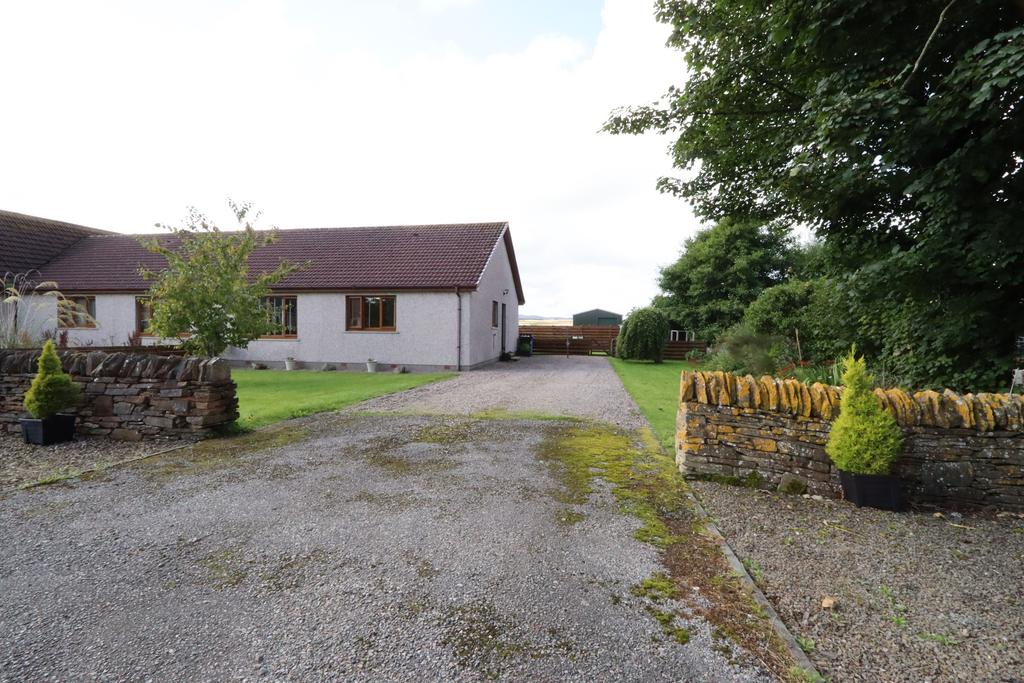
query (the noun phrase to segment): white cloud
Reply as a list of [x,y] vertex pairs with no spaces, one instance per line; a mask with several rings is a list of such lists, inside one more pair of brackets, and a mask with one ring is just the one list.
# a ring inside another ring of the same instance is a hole
[[422,10],[433,13],[446,11],[452,9],[459,9],[469,7],[478,4],[479,0],[419,0],[419,5]]
[[655,192],[655,178],[671,171],[665,138],[612,137],[597,132],[613,106],[651,101],[682,76],[682,59],[662,46],[668,30],[654,22],[648,2],[607,0],[603,13],[605,26],[592,48],[560,35],[539,36],[521,51],[474,59],[454,45],[400,60],[335,44],[328,29],[291,20],[280,2],[246,4],[210,12],[198,4],[185,12],[129,3],[101,12],[86,4],[9,3],[0,8],[0,25],[15,27],[0,44],[0,89],[9,100],[0,111],[0,207],[124,231],[140,231],[157,221],[174,222],[189,204],[219,210],[226,196],[255,201],[270,222],[285,227],[491,220],[510,220],[527,296],[524,312],[553,315],[598,307],[621,311],[646,302],[656,291],[657,267],[673,260],[682,241],[697,225],[683,202]]

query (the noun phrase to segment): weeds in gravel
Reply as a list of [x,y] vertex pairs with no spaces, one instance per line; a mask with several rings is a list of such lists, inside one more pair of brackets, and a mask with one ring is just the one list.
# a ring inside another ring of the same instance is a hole
[[[710,535],[691,506],[688,487],[671,457],[665,454],[656,438],[647,429],[631,434],[594,424],[551,427],[538,453],[562,481],[563,489],[556,494],[556,499],[567,504],[585,504],[593,490],[592,483],[596,477],[606,481],[623,511],[640,520],[635,538],[660,550],[667,572],[653,575],[633,589],[634,593],[663,600],[672,597],[685,601],[690,613],[715,625],[719,631],[777,675],[785,679],[793,661],[764,614],[731,571],[714,537]],[[675,615],[649,604],[648,609],[667,635],[678,642],[688,639],[689,633],[675,625]]]
[[585,419],[580,417],[564,415],[555,415],[547,413],[528,411],[510,411],[504,408],[493,408],[469,414],[469,418],[477,420],[524,420],[570,422],[575,423],[586,423]]
[[586,515],[584,513],[568,508],[563,508],[556,511],[555,519],[558,524],[563,526],[570,527],[581,522],[586,519]]
[[798,645],[804,652],[810,654],[816,649],[816,642],[812,639],[798,634],[795,638]]
[[801,667],[794,666],[789,669],[790,680],[800,683],[827,683],[829,679],[825,678],[815,671],[809,671]]
[[200,559],[197,563],[206,569],[213,587],[216,590],[238,586],[248,577],[248,569],[242,559],[241,554],[244,542],[217,550]]
[[741,560],[744,567],[751,576],[758,584],[762,584],[765,578],[763,569],[757,560],[750,558],[745,558]]
[[24,490],[61,482],[69,479],[78,478],[81,474],[81,470],[73,468],[58,468],[42,476],[38,479],[34,481],[21,484],[18,488]]
[[[460,666],[474,671],[487,680],[497,679],[506,671],[506,661],[526,656],[539,657],[545,654],[546,648],[516,636],[521,629],[514,621],[498,612],[492,602],[482,599],[462,605],[446,614],[442,621],[447,633],[442,642],[451,647]],[[569,653],[573,647],[571,643],[563,639],[555,644],[554,648]],[[554,629],[549,629],[549,635],[558,635]]]
[[178,476],[211,473],[226,469],[238,464],[242,456],[292,444],[305,439],[309,434],[307,427],[295,425],[283,425],[263,430],[250,432],[239,436],[203,441],[186,448],[140,460],[131,465],[152,481],[161,481]]
[[944,646],[951,646],[959,644],[955,639],[950,636],[945,634],[926,632],[921,632],[917,636],[923,640],[937,643]]
[[471,422],[459,422],[455,423],[445,423],[428,425],[420,429],[412,440],[417,442],[444,445],[451,445],[464,442],[469,438],[472,426]]
[[660,625],[663,633],[666,637],[670,637],[678,643],[684,645],[688,643],[690,638],[690,633],[686,628],[680,627],[675,625],[676,615],[670,612],[660,610],[652,606],[647,606],[647,611]]
[[676,599],[678,596],[678,590],[672,578],[662,572],[656,572],[636,585],[632,587],[630,592],[634,595],[640,597],[645,597],[656,603],[660,603],[666,600]]
[[885,585],[879,586],[879,592],[887,602],[892,613],[886,618],[897,626],[901,627],[907,625],[907,615],[906,617],[907,607],[903,604],[898,602],[891,590]]

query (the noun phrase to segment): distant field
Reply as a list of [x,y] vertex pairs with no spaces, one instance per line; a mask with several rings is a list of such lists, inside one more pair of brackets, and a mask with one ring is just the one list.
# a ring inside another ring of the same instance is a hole
[[549,319],[541,320],[519,319],[519,326],[572,326],[572,319]]

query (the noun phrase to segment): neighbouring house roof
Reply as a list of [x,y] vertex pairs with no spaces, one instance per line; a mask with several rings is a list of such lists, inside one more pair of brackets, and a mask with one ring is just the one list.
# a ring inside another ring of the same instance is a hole
[[[274,287],[275,291],[355,290],[475,289],[485,267],[501,241],[507,250],[519,302],[524,304],[524,296],[507,222],[488,223],[305,229],[281,229],[275,242],[255,251],[250,259],[250,269],[255,273],[273,271],[283,260],[306,265]],[[63,292],[143,292],[151,285],[139,274],[140,266],[159,271],[165,264],[163,258],[146,250],[136,236],[107,233],[88,235],[73,241],[39,268],[41,280],[54,281]],[[173,248],[176,238],[150,234]],[[40,223],[38,230],[48,232],[52,222],[33,218]],[[6,247],[0,233],[0,253]]]
[[60,221],[45,219],[7,211],[0,210],[0,279],[7,273],[19,274],[39,269],[75,243],[90,235],[109,234],[104,231]]

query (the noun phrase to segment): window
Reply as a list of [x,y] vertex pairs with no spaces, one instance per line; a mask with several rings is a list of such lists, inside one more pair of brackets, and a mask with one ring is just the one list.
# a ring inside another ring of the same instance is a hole
[[136,332],[140,334],[149,334],[148,330],[153,311],[152,304],[152,300],[148,297],[136,297],[135,304],[136,326]]
[[499,327],[499,305],[497,301],[492,301],[492,327]]
[[96,328],[95,311],[96,300],[94,296],[72,296],[64,299],[59,307],[58,324],[61,329],[78,328]]
[[346,301],[346,329],[350,331],[394,331],[396,327],[396,296],[347,296]]
[[297,298],[293,296],[272,296],[264,298],[264,302],[272,328],[272,331],[265,337],[297,337]]

